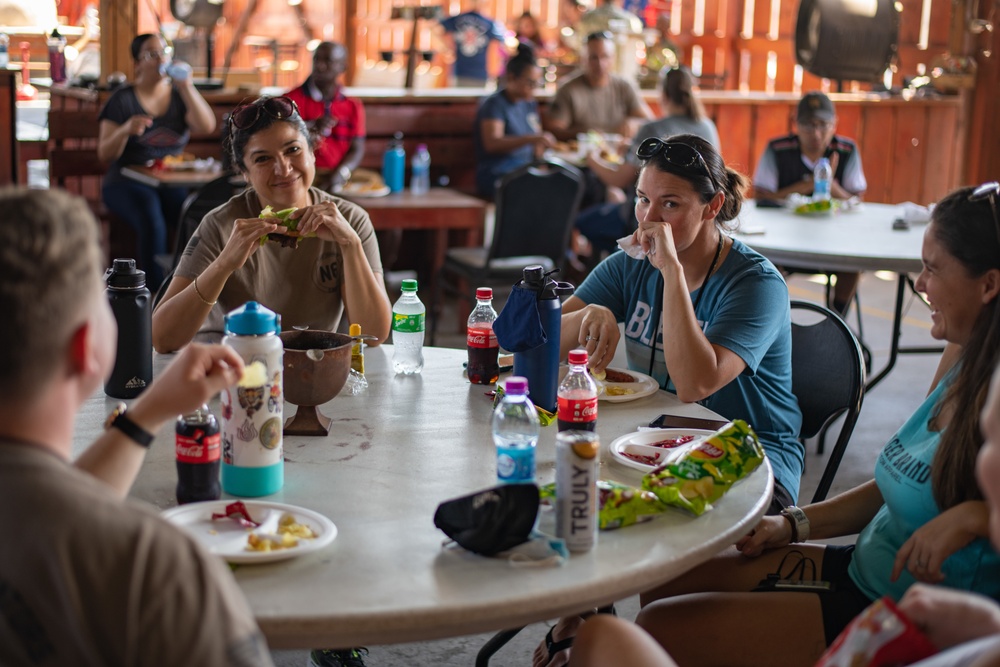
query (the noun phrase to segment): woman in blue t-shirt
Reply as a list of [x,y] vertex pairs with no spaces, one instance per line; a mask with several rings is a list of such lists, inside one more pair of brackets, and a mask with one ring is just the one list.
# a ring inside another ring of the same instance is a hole
[[[1000,558],[989,542],[987,510],[974,473],[975,459],[984,440],[977,426],[992,372],[1000,360],[1000,224],[997,208],[1000,186],[993,182],[977,189],[964,188],[950,194],[935,207],[923,241],[923,270],[915,283],[931,305],[932,335],[961,353],[944,357],[945,370],[925,401],[883,449],[876,464],[874,480],[827,501],[803,508],[790,508],[779,517],[766,517],[730,551],[673,582],[641,596],[644,608],[636,620],[660,642],[680,664],[812,664],[852,618],[874,600],[885,595],[898,599],[917,580],[1000,598]],[[833,591],[818,593],[788,592],[749,593],[793,551],[814,562],[816,574],[806,573],[805,578],[833,583]],[[860,533],[855,547],[796,543]],[[717,628],[711,642],[691,641],[708,627]]]
[[507,63],[503,87],[485,99],[477,111],[473,135],[477,166],[476,171],[477,192],[481,197],[492,199],[499,179],[504,175],[532,162],[535,157],[554,144],[553,135],[542,131],[534,92],[543,81],[541,68],[537,65],[531,46],[520,43],[516,56]]
[[686,134],[663,140],[651,136],[635,150],[640,161],[635,211],[639,226],[631,238],[648,254],[637,260],[624,253],[613,253],[595,269],[563,307],[562,345],[564,353],[579,344],[587,347],[594,371],[602,371],[614,356],[619,340],[619,323],[624,323],[625,349],[629,368],[649,374],[685,402],[698,402],[729,419],[744,419],[755,428],[769,457],[776,480],[773,514],[796,501],[805,451],[797,438],[802,418],[791,387],[791,337],[789,296],[783,277],[767,259],[724,232],[723,227],[737,218],[744,198],[745,178],[726,166],[717,150],[702,137]]

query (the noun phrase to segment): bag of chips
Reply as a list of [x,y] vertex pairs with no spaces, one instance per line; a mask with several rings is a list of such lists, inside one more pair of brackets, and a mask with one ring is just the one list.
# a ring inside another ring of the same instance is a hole
[[[603,530],[611,530],[651,520],[668,509],[652,492],[607,480],[597,480],[598,496],[598,529]],[[540,488],[541,500],[554,505],[555,497],[555,484],[548,484]]]
[[700,516],[736,482],[757,468],[764,459],[764,453],[756,434],[747,423],[741,420],[734,420],[697,445],[676,461],[667,463],[655,469],[643,477],[642,488],[653,493],[666,505],[680,507]]
[[814,667],[892,667],[908,665],[936,654],[937,650],[927,637],[900,612],[890,598],[884,597],[875,602],[853,619],[816,663]]

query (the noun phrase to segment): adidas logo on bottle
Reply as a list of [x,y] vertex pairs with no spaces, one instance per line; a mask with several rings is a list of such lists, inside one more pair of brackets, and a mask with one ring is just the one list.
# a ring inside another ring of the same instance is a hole
[[125,388],[128,389],[137,389],[146,387],[146,382],[138,377],[134,377],[127,382],[126,381]]

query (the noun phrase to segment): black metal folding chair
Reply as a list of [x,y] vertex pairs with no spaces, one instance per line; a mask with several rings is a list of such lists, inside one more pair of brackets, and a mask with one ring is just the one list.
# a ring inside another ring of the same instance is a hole
[[[802,441],[816,436],[838,417],[845,415],[839,434],[812,500],[817,502],[826,498],[856,424],[863,400],[865,385],[865,366],[860,345],[853,333],[840,317],[831,310],[810,302],[792,301],[792,387],[802,413],[802,425],[799,436]],[[795,318],[804,313],[813,314],[809,316]]]

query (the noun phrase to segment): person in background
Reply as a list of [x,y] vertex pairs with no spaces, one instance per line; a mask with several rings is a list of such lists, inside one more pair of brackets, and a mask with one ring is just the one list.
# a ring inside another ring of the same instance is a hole
[[[383,342],[389,334],[391,307],[385,290],[379,253],[371,221],[362,208],[312,186],[315,168],[308,130],[293,101],[285,97],[263,97],[235,109],[230,116],[226,145],[234,163],[246,179],[250,187],[204,217],[188,244],[164,296],[153,313],[152,334],[154,347],[161,352],[177,351],[201,330],[220,332],[223,314],[253,299],[282,315],[283,327],[305,326],[314,329],[337,330],[345,313],[366,332]],[[268,205],[275,211],[293,207],[299,209],[289,216],[297,221],[298,247],[291,247],[272,241],[261,244],[262,238],[279,230],[273,219],[260,219],[259,214]]]
[[[994,598],[941,586],[914,583],[898,603],[899,610],[924,633],[941,652],[936,655],[912,664],[911,667],[995,667],[1000,664],[1000,607]],[[610,664],[626,664],[632,667],[677,667],[675,663],[657,643],[637,626],[609,615],[596,615],[584,623],[577,635],[569,665],[580,667],[599,667]],[[989,535],[995,550],[1000,550],[1000,366],[994,374],[980,419],[980,427],[985,441],[979,453],[976,468],[976,476],[986,502],[989,515]]]
[[578,133],[593,131],[620,134],[629,138],[634,134],[630,123],[632,119],[653,120],[652,113],[631,83],[613,73],[614,44],[610,33],[596,32],[587,36],[585,48],[586,60],[581,71],[565,79],[558,89],[551,106],[543,119],[543,126],[561,141],[576,139]]
[[[728,419],[743,419],[755,428],[774,474],[774,492],[767,512],[775,514],[796,501],[804,462],[804,447],[798,439],[802,416],[792,389],[790,305],[787,287],[778,270],[765,258],[725,232],[741,211],[746,183],[744,177],[726,166],[721,156],[706,140],[694,135],[677,135],[665,141],[652,136],[636,149],[641,162],[636,190],[635,214],[640,224],[630,240],[646,253],[641,260],[619,251],[602,261],[562,306],[561,353],[585,346],[595,374],[603,371],[615,356],[623,326],[628,367],[652,376],[663,389],[674,392],[682,402],[697,402]],[[534,667],[562,665],[582,616],[561,618],[532,656]],[[689,630],[686,639],[700,636]]]
[[542,71],[535,61],[531,47],[523,43],[518,46],[517,55],[507,63],[503,87],[485,99],[477,111],[473,136],[477,162],[476,177],[478,195],[492,200],[498,178],[530,162],[555,143],[552,135],[542,131],[534,94],[542,80]]
[[451,81],[453,86],[484,88],[492,77],[488,69],[488,57],[491,43],[504,44],[506,30],[501,25],[483,15],[481,11],[485,4],[485,0],[465,0],[463,6],[472,7],[468,11],[442,20],[439,27],[448,48],[448,52],[454,54]]
[[551,55],[551,49],[543,35],[537,18],[529,11],[524,11],[516,20],[514,32],[516,38],[519,44],[529,46],[537,58],[541,58],[548,59]]
[[590,242],[598,260],[601,253],[615,251],[617,239],[632,233],[638,225],[634,213],[634,187],[640,164],[636,150],[641,143],[651,137],[666,139],[674,135],[689,134],[700,136],[721,152],[718,133],[714,122],[706,116],[704,107],[694,92],[694,81],[689,69],[683,66],[665,71],[661,81],[661,107],[664,113],[662,118],[647,123],[639,129],[621,163],[612,162],[596,150],[587,155],[587,165],[596,177],[608,187],[619,188],[625,192],[624,202],[599,204],[581,212],[575,226]]
[[168,252],[167,227],[177,223],[187,190],[173,187],[154,188],[123,176],[120,169],[130,165],[144,165],[151,161],[182,153],[192,133],[203,134],[212,132],[217,124],[213,111],[193,85],[188,68],[187,76],[173,79],[165,74],[170,61],[170,51],[162,37],[155,34],[142,34],[132,40],[130,48],[135,64],[135,82],[115,91],[100,111],[97,154],[100,161],[112,163],[102,182],[102,199],[109,210],[125,221],[136,231],[139,247],[138,263],[147,272],[147,285],[154,291],[163,279],[163,272],[154,259]]
[[[758,162],[753,179],[755,198],[759,201],[783,200],[793,193],[806,196],[812,196],[814,167],[823,156],[829,159],[834,176],[831,182],[831,196],[836,199],[846,199],[862,195],[867,188],[859,151],[854,141],[836,134],[837,119],[833,103],[824,93],[810,91],[801,98],[797,109],[796,132],[770,141]],[[846,313],[857,287],[860,273],[837,272],[832,306],[842,315]]]
[[347,52],[345,47],[338,43],[325,41],[319,44],[314,51],[312,72],[302,85],[286,93],[287,97],[295,102],[302,118],[318,140],[314,150],[317,175],[316,186],[328,192],[334,192],[350,179],[351,174],[363,158],[366,134],[365,110],[361,101],[344,95],[341,79],[347,67]]
[[[942,361],[954,364],[943,372],[928,396],[882,450],[876,463],[873,480],[828,500],[799,509],[789,507],[782,517],[766,517],[731,550],[691,570],[682,578],[642,595],[638,622],[681,663],[752,664],[811,664],[838,635],[852,618],[885,594],[898,601],[916,581],[997,597],[1000,593],[1000,557],[990,544],[987,507],[975,478],[975,460],[983,442],[978,423],[992,374],[1000,361],[1000,234],[994,208],[997,184],[991,183],[990,201],[972,188],[957,189],[937,203],[924,236],[922,254],[924,267],[915,283],[932,306],[932,336],[961,348],[961,355],[943,355]],[[834,591],[821,593],[751,592],[792,550],[813,561],[819,579],[833,583]],[[735,637],[697,644],[687,641],[708,619],[722,627],[737,624],[760,641],[748,645]],[[826,545],[807,542],[857,534],[854,546]]]
[[152,439],[163,426],[212,399],[220,390],[237,382],[244,364],[229,347],[192,345],[185,349],[126,410],[123,402],[113,413],[109,428],[72,462],[75,418],[82,404],[98,390],[113,368],[118,333],[104,290],[102,255],[97,224],[84,200],[60,190],[0,189],[0,206],[11,223],[0,225],[0,308],[6,317],[0,340],[0,498],[4,507],[0,527],[9,538],[0,541],[0,664],[11,667],[38,665],[173,666],[272,665],[270,654],[245,600],[224,562],[150,508],[125,500]]

